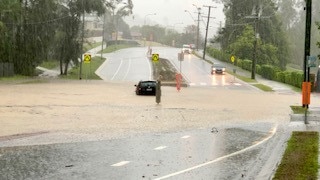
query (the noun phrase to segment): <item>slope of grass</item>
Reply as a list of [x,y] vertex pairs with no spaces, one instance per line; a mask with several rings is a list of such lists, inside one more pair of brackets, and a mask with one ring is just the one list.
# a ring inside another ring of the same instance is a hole
[[314,180],[318,179],[318,160],[319,138],[319,132],[299,132],[297,131],[292,133],[290,140],[288,142],[287,147],[281,162],[279,166],[273,179],[276,180],[281,180],[285,179],[296,180],[300,179],[303,180]]

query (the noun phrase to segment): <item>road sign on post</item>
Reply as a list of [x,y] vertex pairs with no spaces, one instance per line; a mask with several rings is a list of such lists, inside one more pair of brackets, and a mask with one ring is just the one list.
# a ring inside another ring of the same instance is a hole
[[91,54],[84,54],[84,63],[90,63],[91,61]]
[[159,54],[152,54],[152,61],[154,62],[158,62],[159,60]]
[[308,67],[316,67],[316,61],[317,57],[315,56],[308,56]]
[[232,55],[230,58],[231,62],[234,63],[235,61],[235,57]]

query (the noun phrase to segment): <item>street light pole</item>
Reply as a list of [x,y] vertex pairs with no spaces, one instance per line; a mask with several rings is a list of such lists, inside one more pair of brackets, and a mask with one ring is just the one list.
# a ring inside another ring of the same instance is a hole
[[84,35],[84,31],[85,25],[84,27],[85,19],[85,12],[84,5],[84,1],[82,0],[83,15],[82,20],[82,37],[81,48],[80,53],[81,51],[80,67],[79,79],[81,80],[82,78],[82,67],[83,57],[84,51],[83,51]]
[[101,54],[101,60],[103,57],[102,56],[103,52],[103,48],[104,38],[105,29],[104,25],[105,27],[105,22],[106,12],[105,12],[103,17],[103,21],[102,34],[102,41]]
[[196,7],[198,12],[197,27],[197,52],[199,49],[199,36],[200,31],[199,27],[200,29],[199,25],[200,21],[201,8],[196,6],[195,4],[192,5]]
[[[153,14],[149,14],[145,15],[144,20],[144,27],[146,24],[146,17],[152,15],[156,15],[156,13],[151,13]],[[145,37],[144,40],[144,47],[146,44],[146,38],[148,37]]]
[[144,27],[146,24],[146,17],[152,15],[156,15],[156,13],[151,13],[153,14],[149,14],[145,15],[144,20]]

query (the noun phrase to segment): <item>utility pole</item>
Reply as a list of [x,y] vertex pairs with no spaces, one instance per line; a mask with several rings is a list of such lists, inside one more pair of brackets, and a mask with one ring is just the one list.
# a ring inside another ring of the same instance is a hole
[[257,23],[258,23],[257,21],[259,20],[259,16],[256,16],[256,17],[254,21],[254,32],[255,34],[254,49],[253,57],[252,66],[251,79],[255,79],[256,69],[257,49],[258,34],[257,33]]
[[302,84],[302,104],[304,108],[305,106],[305,124],[308,124],[307,117],[307,110],[310,103],[311,84],[310,81],[310,68],[308,64],[308,59],[310,56],[310,48],[311,32],[312,12],[312,0],[306,0],[306,8],[305,6],[306,14],[306,22],[305,39],[305,43],[304,62],[304,81]]
[[310,56],[310,48],[311,30],[312,12],[312,0],[306,0],[306,6],[305,11],[306,9],[306,24],[305,37],[305,41],[304,64],[304,82],[310,82],[309,71],[310,73],[310,67],[307,67],[308,56]]
[[207,21],[206,30],[205,40],[203,54],[203,59],[205,59],[206,50],[207,40],[208,30],[209,26],[209,22],[211,10],[211,8],[216,8],[212,6],[205,6],[203,7],[208,7],[209,8],[208,13]]
[[255,79],[256,70],[257,54],[258,39],[259,37],[258,29],[259,21],[264,18],[270,18],[270,16],[261,16],[262,12],[262,7],[261,5],[258,9],[259,2],[259,0],[257,4],[254,8],[255,14],[256,15],[247,16],[244,18],[249,18],[254,19],[254,33],[255,38],[254,43],[253,57],[252,64],[251,79]]

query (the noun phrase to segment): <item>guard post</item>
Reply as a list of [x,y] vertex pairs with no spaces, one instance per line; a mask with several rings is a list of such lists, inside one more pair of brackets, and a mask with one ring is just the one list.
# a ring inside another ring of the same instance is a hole
[[160,75],[157,81],[156,86],[156,102],[158,105],[161,101],[161,75]]

